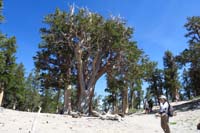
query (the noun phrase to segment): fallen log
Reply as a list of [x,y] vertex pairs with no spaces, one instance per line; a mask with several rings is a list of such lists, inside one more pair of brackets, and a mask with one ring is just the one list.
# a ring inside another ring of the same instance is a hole
[[114,120],[121,121],[122,120],[121,116],[120,116],[117,114],[114,115],[110,114],[105,114],[107,115],[102,115],[101,114],[100,119],[105,120]]

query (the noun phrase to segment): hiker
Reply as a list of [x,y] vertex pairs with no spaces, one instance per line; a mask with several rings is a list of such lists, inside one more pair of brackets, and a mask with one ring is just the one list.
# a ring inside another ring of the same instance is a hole
[[160,105],[160,112],[159,112],[161,119],[161,126],[165,133],[170,133],[170,129],[168,124],[169,122],[169,117],[168,112],[169,108],[169,104],[166,97],[167,96],[161,95],[159,99]]
[[145,114],[148,114],[149,112],[149,105],[147,100],[145,100],[144,104]]

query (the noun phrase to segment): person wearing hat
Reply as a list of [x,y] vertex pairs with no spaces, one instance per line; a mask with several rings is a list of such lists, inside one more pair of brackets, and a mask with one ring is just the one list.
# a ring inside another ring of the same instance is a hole
[[168,112],[169,104],[167,101],[167,100],[166,96],[162,95],[159,97],[160,107],[160,113],[159,111],[161,118],[161,126],[165,133],[170,133],[170,129],[168,124],[169,120]]

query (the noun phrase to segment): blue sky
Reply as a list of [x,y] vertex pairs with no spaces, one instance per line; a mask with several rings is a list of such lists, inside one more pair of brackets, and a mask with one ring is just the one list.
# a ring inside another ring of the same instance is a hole
[[[45,25],[42,23],[44,16],[50,13],[53,13],[57,7],[63,10],[68,10],[68,5],[75,3],[79,7],[87,7],[91,10],[100,14],[107,17],[111,14],[115,15],[119,15],[127,21],[127,26],[134,27],[135,31],[133,38],[138,44],[139,48],[143,49],[147,55],[149,55],[150,59],[159,63],[159,67],[162,68],[162,58],[166,50],[170,50],[176,55],[180,53],[184,49],[187,47],[187,39],[183,36],[186,32],[184,28],[184,24],[186,23],[186,18],[190,16],[195,16],[199,15],[200,8],[199,10],[200,0],[122,0],[54,0],[4,0],[4,5],[3,14],[5,17],[5,22],[0,25],[0,30],[9,36],[16,36],[18,48],[16,56],[17,56],[17,62],[21,62],[24,64],[27,73],[31,71],[34,67],[33,59],[32,58],[35,54],[37,50],[38,46],[40,42],[40,36],[39,29]],[[101,78],[97,83],[96,87],[99,94],[103,94],[103,91],[105,87],[105,79]]]

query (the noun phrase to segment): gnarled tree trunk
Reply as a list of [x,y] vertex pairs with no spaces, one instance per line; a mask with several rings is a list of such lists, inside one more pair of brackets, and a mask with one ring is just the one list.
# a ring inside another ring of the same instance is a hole
[[123,114],[127,114],[129,110],[128,105],[128,88],[123,88],[122,93],[122,112]]
[[78,111],[79,111],[86,114],[87,113],[91,114],[93,108],[93,104],[92,102],[94,94],[94,85],[96,84],[92,84],[92,86],[87,89],[83,90],[80,89],[79,95],[77,96],[79,96],[78,103]]
[[0,83],[0,108],[2,105],[4,93],[4,88],[3,83]]
[[85,114],[89,112],[89,94],[87,90],[80,90],[79,94],[78,95],[78,111],[82,113],[86,113]]
[[2,87],[0,90],[0,107],[1,107],[3,99],[4,91]]
[[179,101],[180,98],[179,93],[177,88],[176,87],[175,94],[175,98],[176,102]]
[[59,113],[60,109],[59,105],[60,95],[61,90],[59,88],[58,90],[57,99],[56,103],[57,101],[56,113]]
[[130,100],[131,104],[130,102],[130,108],[133,109],[134,107],[135,94],[133,89],[131,89],[130,92]]
[[113,103],[113,112],[114,114],[118,114],[119,113],[118,106],[118,102],[116,94],[113,95],[115,95],[114,98],[115,96],[115,101]]
[[71,85],[67,85],[65,86],[64,95],[64,113],[71,114],[71,109],[72,111],[71,104],[71,92],[72,86]]
[[16,110],[17,101],[15,99],[15,103],[14,101],[12,109],[15,110]]
[[75,50],[75,54],[77,62],[78,75],[77,80],[78,78],[78,111],[86,114],[87,113],[91,113],[92,111],[92,101],[94,94],[94,89],[96,82],[100,77],[101,76],[106,72],[106,66],[102,69],[100,69],[100,64],[101,60],[98,54],[97,56],[96,56],[92,64],[93,68],[90,74],[86,73],[88,70],[87,66],[84,63],[84,61],[82,61],[82,52],[79,46],[77,46]]
[[90,91],[89,94],[90,92],[89,101],[89,114],[92,114],[93,108],[93,104],[94,90],[94,84],[95,86],[94,82],[92,86],[89,90]]

